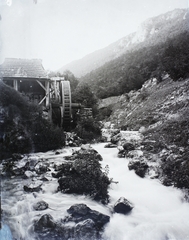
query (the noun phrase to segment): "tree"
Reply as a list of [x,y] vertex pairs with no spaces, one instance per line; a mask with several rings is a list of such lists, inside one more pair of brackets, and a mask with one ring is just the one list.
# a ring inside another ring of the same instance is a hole
[[85,107],[89,107],[93,108],[96,105],[98,100],[97,99],[93,92],[91,90],[88,84],[79,84],[75,91],[74,92],[72,97],[72,101],[75,102],[80,103]]
[[189,74],[189,44],[188,40],[189,36],[189,33],[186,32],[179,35],[175,38],[168,41],[168,45],[164,52],[163,58],[163,62],[165,67],[165,71],[169,74],[172,79],[176,81],[177,80],[181,78],[186,78]]
[[66,70],[62,73],[57,71],[58,72],[52,72],[54,71],[49,72],[48,75],[50,77],[59,77],[63,78],[68,81],[70,81],[71,92],[73,93],[73,92],[76,88],[79,82],[78,80],[70,70]]
[[65,80],[69,80],[70,82],[70,84],[72,92],[75,90],[79,82],[78,80],[70,70],[66,70],[62,73],[64,74],[62,74],[65,79]]

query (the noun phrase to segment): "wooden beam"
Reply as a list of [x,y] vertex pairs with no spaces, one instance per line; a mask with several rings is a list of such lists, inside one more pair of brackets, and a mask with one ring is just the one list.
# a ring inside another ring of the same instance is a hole
[[35,81],[46,91],[46,89],[44,85],[38,80]]
[[46,98],[46,96],[42,97],[44,98],[39,102],[39,106],[40,105],[43,103]]

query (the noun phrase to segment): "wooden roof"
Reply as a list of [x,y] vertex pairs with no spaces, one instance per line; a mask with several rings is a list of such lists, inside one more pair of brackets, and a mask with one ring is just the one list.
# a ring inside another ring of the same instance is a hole
[[25,78],[47,78],[47,73],[44,69],[42,65],[42,60],[38,59],[26,59],[10,58],[6,58],[4,62],[0,66],[0,76],[4,78],[18,78],[16,77]]

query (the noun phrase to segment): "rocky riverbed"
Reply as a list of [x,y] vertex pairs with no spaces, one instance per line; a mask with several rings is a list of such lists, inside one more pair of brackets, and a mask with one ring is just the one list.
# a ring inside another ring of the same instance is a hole
[[111,137],[111,142],[89,145],[84,145],[81,147],[69,147],[44,153],[38,153],[26,155],[15,155],[13,160],[3,161],[1,166],[2,174],[2,210],[3,208],[2,220],[3,226],[9,226],[12,234],[12,239],[20,240],[61,239],[84,239],[88,240],[93,239],[115,240],[136,239],[141,240],[152,239],[156,240],[169,239],[181,240],[189,239],[189,223],[188,218],[189,204],[185,201],[183,192],[172,187],[165,187],[161,183],[155,176],[157,164],[153,163],[150,164],[145,161],[141,144],[143,139],[142,135],[136,131],[132,132],[127,131],[123,132],[115,132]]

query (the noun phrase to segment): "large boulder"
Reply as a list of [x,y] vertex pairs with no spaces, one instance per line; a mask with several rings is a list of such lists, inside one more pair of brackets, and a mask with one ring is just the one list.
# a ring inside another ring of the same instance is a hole
[[128,142],[119,143],[122,144],[118,146],[118,151],[119,149],[118,156],[120,158],[126,158],[124,157],[128,156],[128,154],[129,152],[134,150],[135,148],[134,144]]
[[102,130],[102,138],[104,139],[104,143],[105,142],[111,141],[111,138],[116,135],[121,131],[118,129],[111,128],[111,123],[106,122],[105,124],[104,122],[104,128]]
[[111,142],[112,144],[116,144],[120,141],[121,135],[121,133],[118,133],[118,134],[111,137]]
[[35,170],[37,174],[42,174],[47,172],[48,170],[49,172],[49,167],[48,169],[49,165],[49,164],[42,162],[39,163],[35,166]]
[[24,179],[31,178],[35,176],[37,176],[37,175],[35,172],[31,171],[25,171],[24,175],[23,176]]
[[42,190],[41,185],[42,187],[43,182],[41,181],[36,181],[34,184],[33,182],[28,184],[29,185],[24,185],[23,190],[24,188],[24,191],[29,193],[34,192],[38,192]]
[[[45,214],[41,216],[39,220],[35,221],[33,226],[34,232],[34,239],[47,240],[53,239],[56,240],[67,240],[70,238],[66,238],[65,235],[66,231],[64,231],[64,227],[59,223],[56,222],[53,217],[49,214]],[[70,236],[70,234],[66,234],[69,236]]]
[[33,206],[34,210],[38,211],[45,210],[48,208],[48,203],[47,203],[44,201],[38,201],[40,202],[36,202]]
[[129,170],[134,170],[136,174],[142,178],[144,178],[145,175],[149,167],[147,163],[146,162],[137,160],[138,161],[130,161],[128,165]]
[[3,171],[2,169],[3,174],[5,174],[9,176],[20,176],[24,179],[32,178],[32,177],[40,175],[45,173],[48,171],[50,171],[48,162],[41,159],[37,156],[30,156],[30,155],[23,157],[15,153],[13,157],[9,159],[3,160]]
[[126,214],[128,214],[133,208],[132,202],[131,204],[126,198],[122,197],[115,203],[114,207],[114,211],[117,213]]
[[106,148],[116,148],[117,146],[117,145],[112,143],[108,143],[103,147]]
[[87,240],[92,239],[96,240],[97,239],[101,239],[100,236],[99,232],[95,230],[95,225],[94,221],[90,219],[87,219],[82,222],[77,223],[74,230],[74,239]]
[[101,240],[102,238],[103,227],[109,222],[110,217],[99,212],[93,210],[88,207],[84,204],[77,204],[70,207],[67,211],[70,214],[64,219],[60,219],[56,221],[53,218],[50,214],[45,214],[38,220],[34,224],[34,228],[36,239],[45,240],[55,239],[56,240],[67,240],[71,239],[78,240]]
[[129,142],[124,142],[126,143],[122,143],[124,144],[122,145],[124,150],[127,152],[134,150],[135,150],[135,148],[134,144],[133,144]]
[[87,205],[83,204],[76,204],[72,206],[66,211],[70,214],[70,217],[67,219],[70,221],[79,222],[84,221],[88,219],[92,220],[94,223],[95,228],[99,230],[100,229],[102,229],[105,224],[109,222],[110,218],[110,217],[101,213],[100,213],[97,211],[90,209]]
[[39,220],[35,222],[34,226],[34,230],[37,232],[41,232],[54,229],[56,227],[56,223],[53,218],[50,214],[44,214],[44,216],[43,214]]

